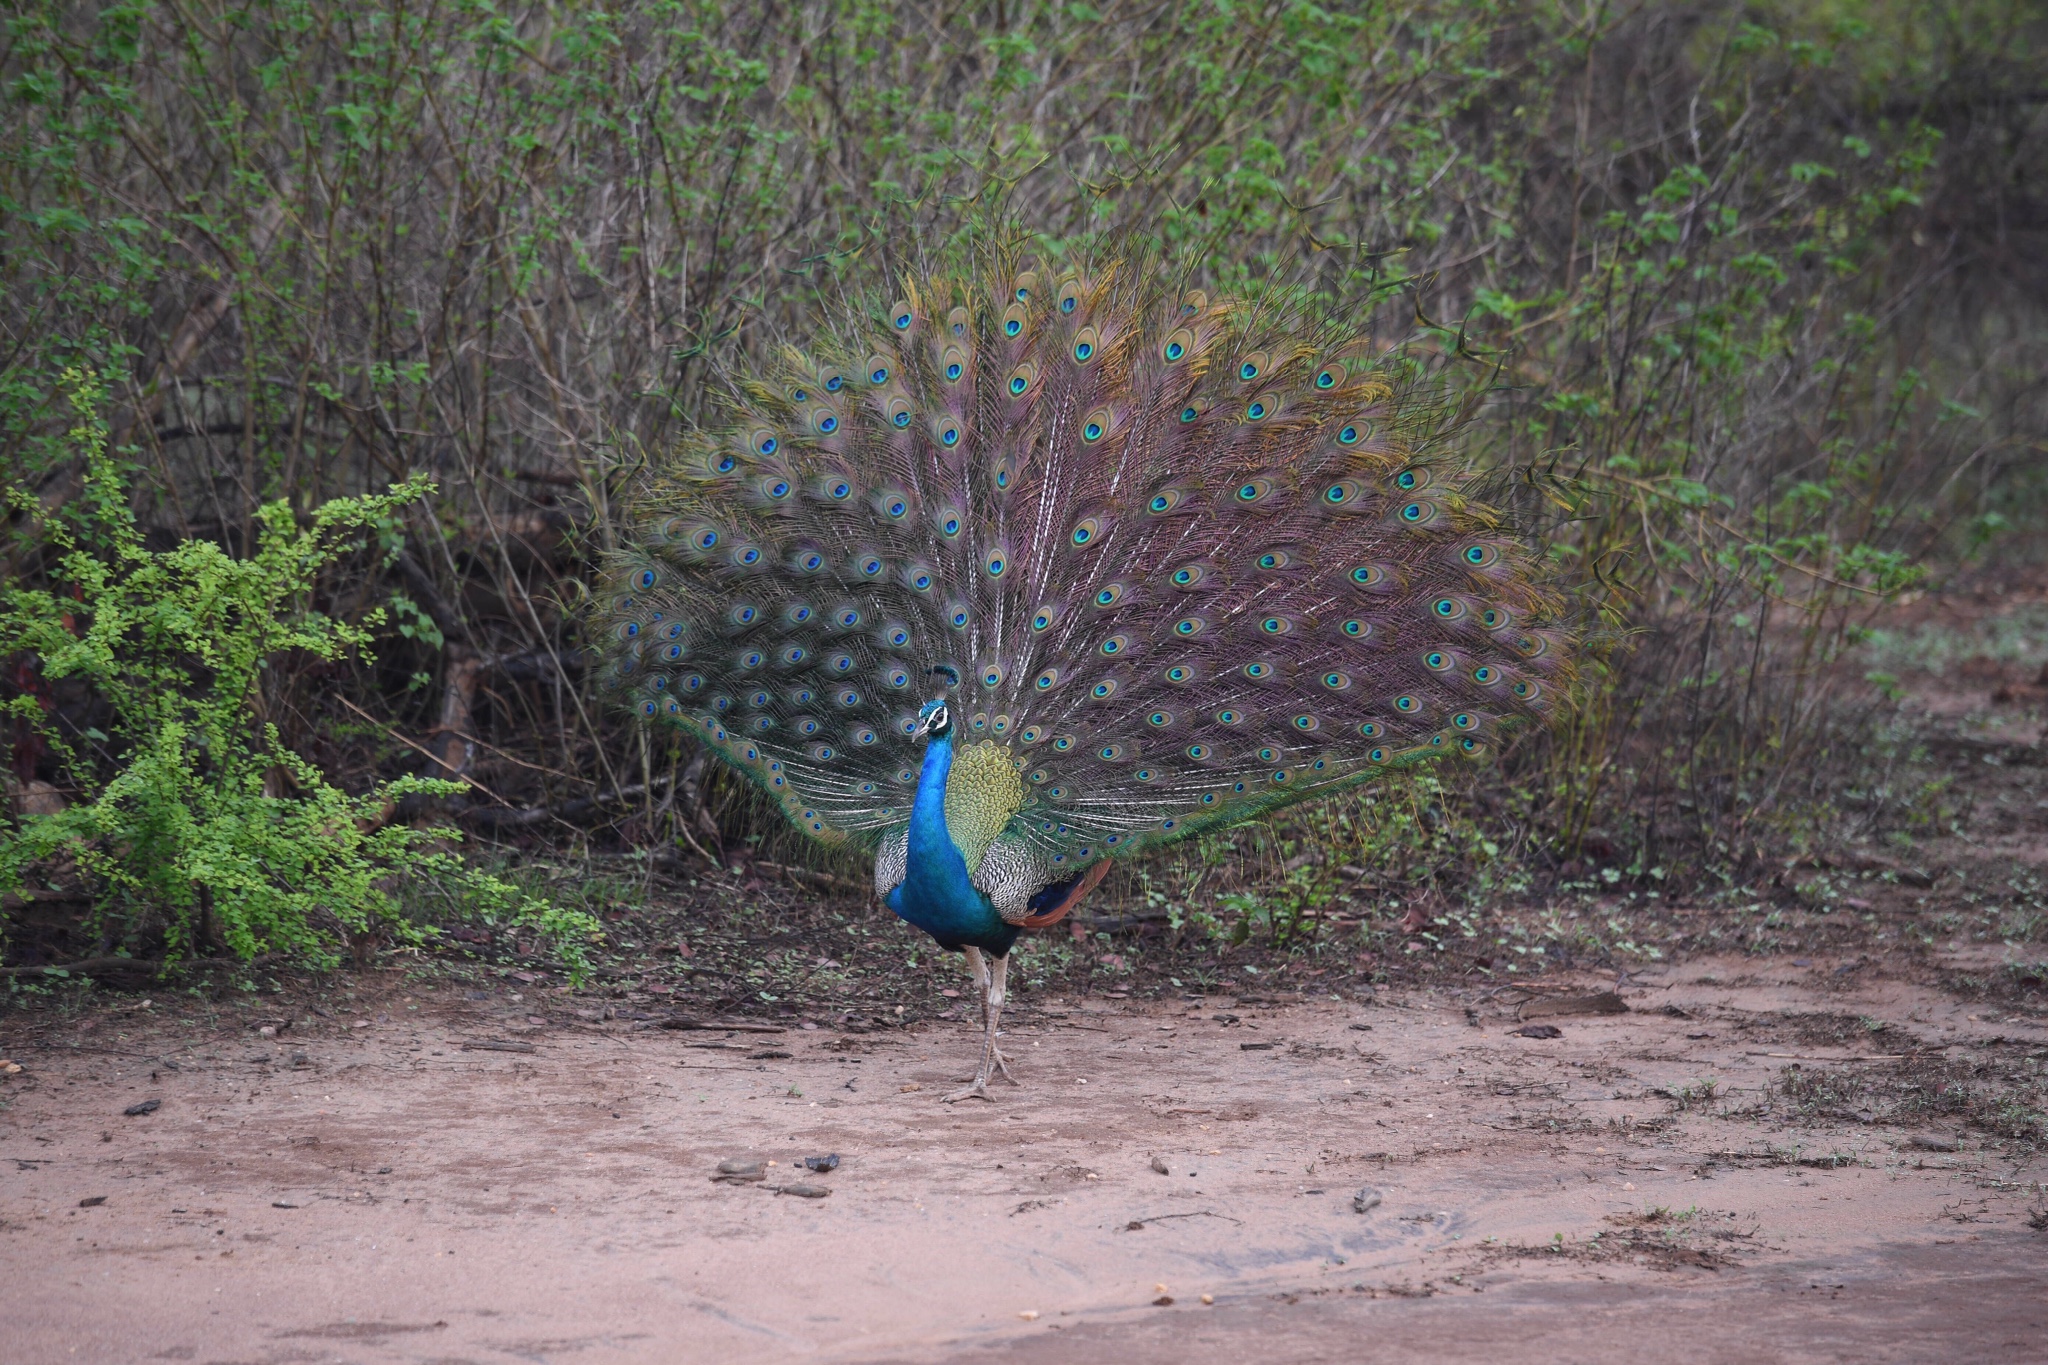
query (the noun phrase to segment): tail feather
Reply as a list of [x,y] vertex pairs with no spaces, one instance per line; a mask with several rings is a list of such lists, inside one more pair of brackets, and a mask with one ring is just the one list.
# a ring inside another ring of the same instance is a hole
[[692,440],[659,470],[635,510],[644,534],[614,560],[600,618],[614,685],[642,715],[683,726],[776,793],[799,826],[820,837],[872,841],[906,821],[915,779],[914,715],[935,666],[958,670],[966,735],[1009,746],[1028,793],[1013,829],[1068,863],[1124,854],[1449,752],[1479,753],[1504,726],[1543,714],[1569,668],[1570,638],[1543,623],[1550,602],[1543,566],[1436,452],[1437,414],[1394,358],[1254,306],[1209,298],[1146,264],[1108,262],[1089,272],[1018,271],[977,279],[913,277],[873,333],[813,356],[787,352],[767,380],[742,386],[731,429]]

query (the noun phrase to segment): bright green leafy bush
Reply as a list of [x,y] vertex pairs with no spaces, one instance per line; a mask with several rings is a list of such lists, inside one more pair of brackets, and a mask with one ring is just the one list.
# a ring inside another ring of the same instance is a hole
[[[20,890],[36,869],[65,864],[94,891],[104,937],[137,954],[160,947],[167,961],[224,951],[246,960],[267,953],[327,963],[341,941],[377,936],[417,940],[423,931],[402,912],[400,890],[410,878],[448,882],[462,910],[488,918],[534,921],[581,968],[577,942],[596,930],[590,917],[530,900],[507,882],[473,871],[442,847],[455,832],[387,823],[395,802],[408,794],[458,794],[461,784],[407,777],[351,797],[285,744],[265,712],[264,672],[288,650],[331,661],[368,644],[381,611],[347,625],[308,607],[317,573],[358,546],[362,530],[430,489],[416,478],[378,494],[328,502],[300,524],[285,501],[260,507],[253,553],[238,559],[208,540],[188,540],[161,554],[146,550],[129,509],[126,470],[107,448],[98,383],[74,369],[65,378],[79,422],[69,433],[85,469],[82,493],[41,527],[58,560],[50,578],[63,589],[11,586],[0,600],[0,654],[32,655],[46,681],[86,683],[102,721],[70,743],[32,695],[15,696],[6,707],[58,749],[72,787],[88,797],[54,814],[26,815],[0,846],[0,891]],[[8,499],[23,514],[42,516],[36,501],[17,488]]]

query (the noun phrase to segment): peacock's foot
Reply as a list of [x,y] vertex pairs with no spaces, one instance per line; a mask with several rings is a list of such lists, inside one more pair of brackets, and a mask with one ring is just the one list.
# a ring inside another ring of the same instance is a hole
[[965,1099],[978,1098],[993,1102],[986,1088],[987,1076],[977,1075],[971,1083],[962,1089],[950,1093],[942,1097],[941,1102],[951,1104]]
[[[1011,1072],[1007,1064],[1007,1057],[997,1048],[993,1052],[992,1061],[997,1073],[1005,1080],[1014,1085],[1020,1084]],[[993,1073],[988,1079],[994,1079]]]

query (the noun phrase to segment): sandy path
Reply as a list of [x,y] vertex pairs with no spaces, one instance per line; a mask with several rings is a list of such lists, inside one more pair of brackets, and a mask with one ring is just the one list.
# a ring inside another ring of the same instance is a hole
[[[361,1028],[306,1015],[282,1036],[131,1009],[84,1033],[63,1027],[3,1042],[26,1065],[0,1113],[0,1277],[7,1284],[6,1361],[924,1361],[982,1357],[1023,1361],[1454,1360],[2048,1360],[2048,1233],[2030,1228],[2048,1163],[2004,1158],[1970,1134],[1953,1153],[1908,1146],[1909,1132],[1872,1125],[1784,1128],[1659,1095],[1714,1078],[1719,1106],[1756,1091],[1794,1059],[2048,1044],[2038,1020],[1977,1021],[1965,1005],[1893,980],[1844,985],[1827,961],[1802,967],[1702,960],[1625,990],[1629,1015],[1561,1018],[1555,1041],[1509,1036],[1513,1016],[1476,998],[1420,993],[1374,1005],[1084,1002],[1019,1011],[1009,1038],[1024,1085],[985,1105],[938,1106],[973,1050],[965,1028],[721,1036],[572,1021],[501,993],[481,1000],[384,979]],[[1816,1046],[1784,1030],[1800,1013],[1888,1019],[1882,1039]],[[712,1184],[717,1161],[745,1155],[780,1163],[764,1186]],[[790,1164],[829,1151],[844,1164],[820,1178]],[[530,1042],[532,1053],[462,1050],[482,1038]],[[804,1180],[832,1188],[821,1200],[768,1191]],[[149,1097],[162,1108],[131,1119],[121,1109]],[[1353,1196],[1369,1186],[1381,1202],[1360,1215]]]

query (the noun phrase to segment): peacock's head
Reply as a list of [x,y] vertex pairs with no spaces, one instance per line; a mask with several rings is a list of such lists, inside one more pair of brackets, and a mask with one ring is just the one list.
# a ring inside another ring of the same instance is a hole
[[[943,696],[925,703],[919,714],[918,737],[941,738],[950,733],[951,720],[947,704]],[[961,681],[959,671],[950,665],[942,664],[929,669],[930,673],[945,680],[947,687],[957,687]]]

